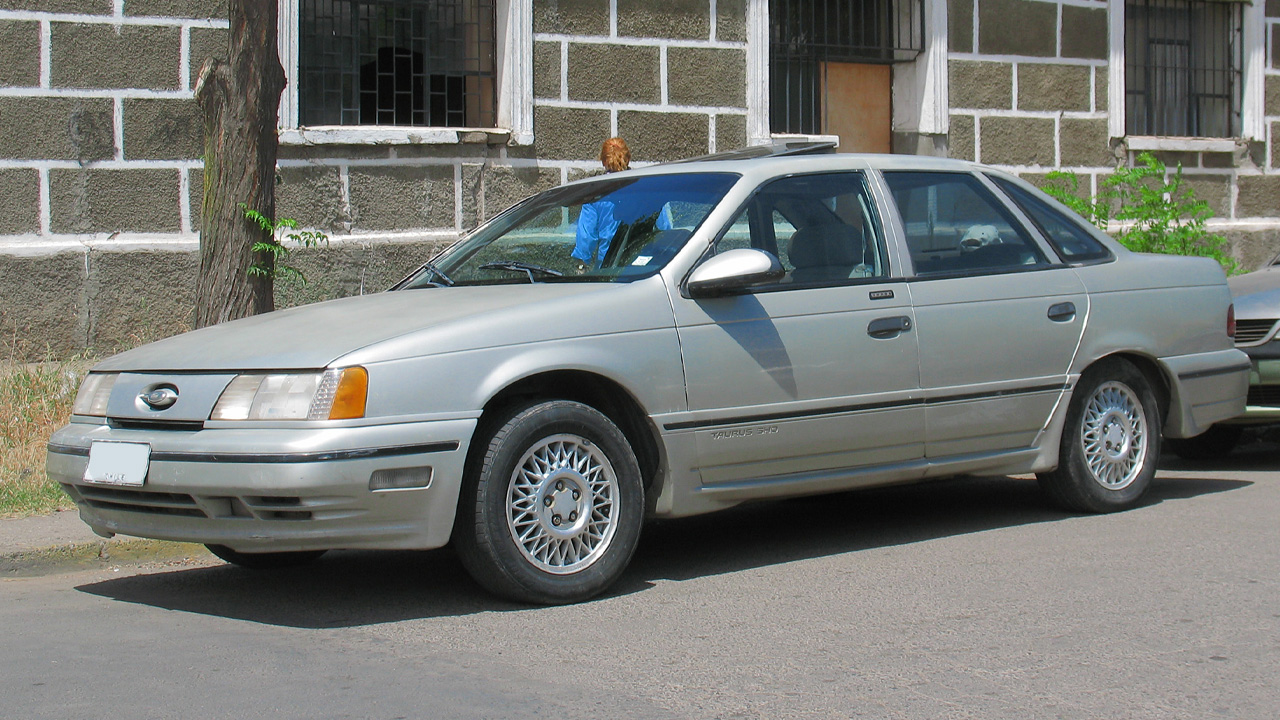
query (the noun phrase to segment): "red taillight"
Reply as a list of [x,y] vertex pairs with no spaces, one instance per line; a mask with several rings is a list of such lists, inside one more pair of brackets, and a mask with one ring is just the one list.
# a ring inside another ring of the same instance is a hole
[[1236,319],[1234,309],[1234,303],[1229,306],[1227,317],[1227,333],[1228,337],[1234,339],[1236,335]]

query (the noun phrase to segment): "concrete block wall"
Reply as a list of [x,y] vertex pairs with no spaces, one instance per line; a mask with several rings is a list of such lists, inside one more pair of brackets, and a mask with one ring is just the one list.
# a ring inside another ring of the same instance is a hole
[[0,177],[0,236],[44,241],[123,233],[190,236],[194,228],[186,196],[190,170],[200,167],[200,123],[192,98],[192,83],[209,48],[221,46],[226,54],[226,0],[0,0]]
[[[1096,192],[1099,180],[1112,172],[1118,163],[1132,163],[1137,153],[1122,140],[1110,138],[1108,96],[1109,48],[1107,0],[949,0],[950,155],[1009,169],[1039,183],[1051,169],[1075,171],[1085,188]],[[1247,270],[1255,268],[1280,253],[1280,95],[1280,0],[1266,0],[1267,50],[1269,54],[1265,79],[1266,141],[1241,144],[1232,152],[1156,152],[1170,168],[1180,163],[1190,185],[1215,211],[1211,229],[1231,239],[1235,256]]]
[[202,60],[218,47],[225,54],[227,13],[226,0],[0,0],[0,289],[0,331],[6,342],[0,358],[38,359],[89,350],[105,352],[171,334],[189,327],[196,262],[194,217],[190,206],[191,178],[199,176],[201,150],[200,127],[191,89]]

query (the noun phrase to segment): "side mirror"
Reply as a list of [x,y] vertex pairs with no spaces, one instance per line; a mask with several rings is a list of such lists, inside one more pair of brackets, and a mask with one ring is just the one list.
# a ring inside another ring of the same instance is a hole
[[778,281],[785,276],[785,271],[778,259],[773,254],[758,249],[743,248],[730,250],[712,257],[696,268],[690,275],[686,284],[689,297],[702,298],[735,293],[754,286]]

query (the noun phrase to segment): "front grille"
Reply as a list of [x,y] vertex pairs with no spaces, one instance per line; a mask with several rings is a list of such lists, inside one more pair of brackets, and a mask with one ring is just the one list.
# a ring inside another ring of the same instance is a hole
[[1280,385],[1262,385],[1260,386],[1251,386],[1248,393],[1247,404],[1251,406],[1280,406]]
[[1276,323],[1276,319],[1264,319],[1260,320],[1237,320],[1235,340],[1236,345],[1250,345],[1264,340]]
[[265,496],[241,498],[253,514],[263,519],[280,520],[308,520],[314,516],[310,510],[302,509],[303,501],[297,497]]
[[114,488],[86,485],[78,485],[77,489],[80,496],[87,505],[99,509],[205,518],[209,517],[198,505],[192,496],[184,494],[154,492],[130,489]]
[[166,421],[143,419],[113,418],[108,419],[109,426],[113,428],[164,431],[197,431],[203,429],[204,425],[203,421]]
[[108,487],[84,484],[74,485],[64,484],[64,488],[72,498],[95,509],[210,519],[246,519],[292,521],[312,520],[315,516],[313,509],[345,505],[344,498],[327,498],[310,501],[294,496],[194,496],[189,494],[157,492],[132,488]]

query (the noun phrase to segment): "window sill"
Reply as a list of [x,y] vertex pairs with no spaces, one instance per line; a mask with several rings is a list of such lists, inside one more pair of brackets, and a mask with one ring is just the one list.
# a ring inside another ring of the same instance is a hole
[[280,145],[299,146],[332,145],[442,145],[465,144],[500,145],[530,145],[533,140],[532,133],[514,133],[503,129],[406,127],[319,126],[279,130],[279,141]]
[[1172,151],[1195,152],[1234,152],[1240,141],[1234,138],[1167,137],[1145,136],[1129,136],[1123,139],[1128,149],[1134,151]]

